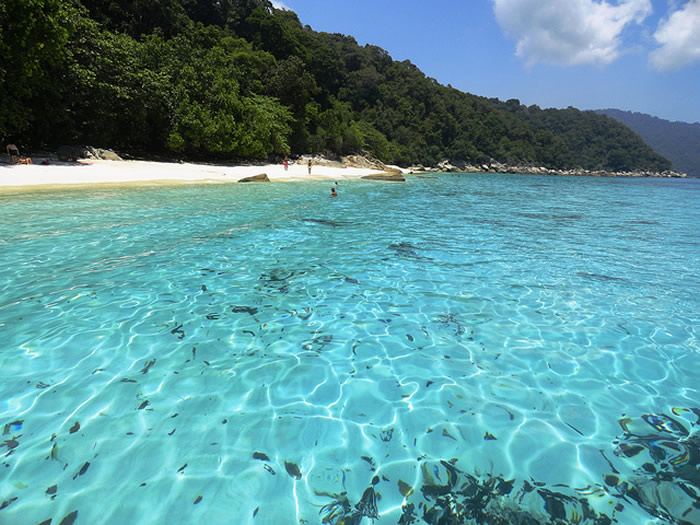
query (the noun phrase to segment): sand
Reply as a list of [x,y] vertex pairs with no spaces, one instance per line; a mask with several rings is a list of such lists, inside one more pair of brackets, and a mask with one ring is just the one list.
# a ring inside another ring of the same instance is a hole
[[35,164],[31,165],[0,164],[0,190],[35,189],[67,185],[124,184],[158,184],[225,183],[237,182],[243,178],[265,173],[271,181],[327,180],[335,180],[360,177],[381,172],[376,170],[346,167],[332,167],[321,165],[312,165],[312,172],[309,176],[306,164],[291,164],[286,172],[283,165],[228,166],[207,164],[176,163],[141,161],[115,161],[95,160],[66,163],[53,162],[48,165],[40,165],[41,159],[34,159]]

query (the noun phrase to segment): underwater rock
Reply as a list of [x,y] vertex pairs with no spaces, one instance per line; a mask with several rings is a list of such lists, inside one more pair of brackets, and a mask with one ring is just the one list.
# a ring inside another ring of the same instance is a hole
[[376,500],[376,494],[373,487],[369,487],[364,492],[359,502],[354,507],[360,512],[362,516],[368,517],[372,519],[378,518],[378,510]]
[[270,182],[270,180],[266,173],[262,173],[264,174],[259,174],[254,176],[246,177],[243,178],[238,180],[239,183],[262,182]]
[[396,172],[397,173],[388,173],[372,174],[360,177],[363,179],[368,180],[382,181],[395,182],[405,182],[406,180],[404,176],[400,173]]
[[78,512],[79,511],[75,510],[64,517],[59,524],[60,525],[72,525],[76,520],[78,516]]
[[287,472],[289,475],[297,480],[301,479],[302,475],[302,474],[298,465],[297,464],[285,461],[285,468]]
[[10,431],[16,431],[21,430],[24,420],[17,420],[10,423],[9,423],[4,426],[3,435],[6,435],[10,433]]

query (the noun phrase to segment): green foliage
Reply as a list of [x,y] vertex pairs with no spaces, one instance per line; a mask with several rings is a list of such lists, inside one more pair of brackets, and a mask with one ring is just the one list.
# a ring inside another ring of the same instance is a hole
[[59,77],[67,55],[66,45],[75,28],[77,12],[69,3],[59,0],[4,0],[0,5],[0,101],[0,137],[22,137],[26,140],[40,141],[47,132],[47,128],[57,119],[62,85],[53,86],[53,80]]
[[13,103],[0,105],[0,136],[23,137],[31,143],[75,141],[142,152],[169,152],[192,157],[264,158],[271,155],[323,152],[342,155],[366,151],[387,162],[405,165],[419,163],[430,165],[445,159],[480,164],[493,160],[561,168],[575,167],[620,169],[663,168],[669,162],[652,152],[633,132],[609,119],[571,108],[561,111],[522,106],[516,98],[506,102],[474,96],[440,85],[409,62],[396,62],[378,46],[359,46],[352,37],[316,32],[304,26],[293,12],[275,9],[269,0],[14,0],[6,0],[0,7],[0,95]]
[[689,176],[700,177],[700,123],[672,122],[648,115],[611,109],[607,109],[596,112],[604,114],[624,124],[640,135],[642,139],[659,153],[670,160],[673,164],[674,169],[686,172]]

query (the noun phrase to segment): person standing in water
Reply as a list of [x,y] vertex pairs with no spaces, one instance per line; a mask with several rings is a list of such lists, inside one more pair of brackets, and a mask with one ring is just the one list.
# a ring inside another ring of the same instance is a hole
[[310,176],[312,167],[312,162],[310,158],[308,161],[307,167],[308,165],[308,173]]
[[337,197],[338,195],[336,191],[335,187],[332,187],[330,195],[330,197]]

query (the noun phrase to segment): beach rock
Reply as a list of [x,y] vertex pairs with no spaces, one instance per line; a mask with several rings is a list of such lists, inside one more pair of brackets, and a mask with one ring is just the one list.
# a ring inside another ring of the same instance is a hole
[[367,155],[351,155],[342,158],[341,160],[345,166],[366,169],[370,169],[387,170],[387,166],[382,162]]
[[384,181],[395,182],[405,182],[405,177],[401,173],[397,172],[391,173],[385,173],[367,175],[360,178],[370,180]]
[[62,145],[57,148],[56,154],[59,160],[69,162],[73,162],[79,159],[90,158],[94,157],[86,147],[80,146]]
[[237,181],[240,183],[255,182],[270,182],[270,180],[267,175],[268,174],[262,173],[264,174],[259,174],[254,176],[246,177],[243,178]]
[[117,154],[113,151],[99,148],[92,148],[88,147],[88,149],[96,159],[115,161],[122,161],[123,159]]
[[439,171],[456,173],[461,171],[459,167],[454,164],[450,161],[446,159],[445,159],[440,162],[439,162],[437,166],[437,167],[441,170]]

